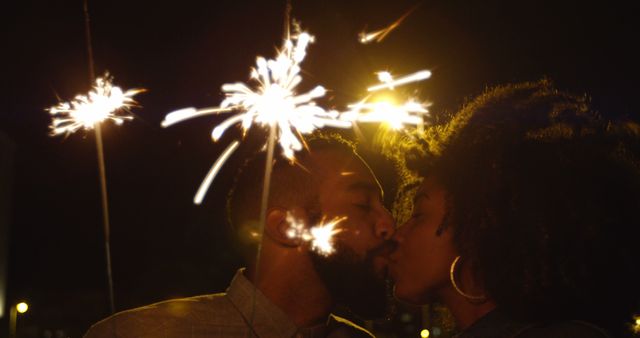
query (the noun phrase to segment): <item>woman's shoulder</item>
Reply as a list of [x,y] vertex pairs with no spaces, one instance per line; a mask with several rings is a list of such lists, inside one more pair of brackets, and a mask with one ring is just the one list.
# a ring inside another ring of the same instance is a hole
[[588,338],[609,338],[611,337],[606,331],[595,325],[588,322],[576,320],[569,321],[562,321],[531,326],[525,328],[513,337],[522,338],[549,337],[550,338],[571,338],[575,337]]

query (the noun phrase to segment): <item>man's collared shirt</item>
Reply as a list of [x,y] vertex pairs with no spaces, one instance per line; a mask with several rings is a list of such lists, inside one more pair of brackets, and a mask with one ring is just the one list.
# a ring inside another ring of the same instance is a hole
[[244,275],[242,269],[236,273],[227,292],[166,301],[118,313],[93,325],[85,335],[84,338],[105,338],[109,337],[140,338],[242,337],[279,338],[334,338],[359,337],[368,338],[373,337],[368,332],[345,319],[330,315],[326,323],[308,328],[298,328],[282,310],[268,300]]

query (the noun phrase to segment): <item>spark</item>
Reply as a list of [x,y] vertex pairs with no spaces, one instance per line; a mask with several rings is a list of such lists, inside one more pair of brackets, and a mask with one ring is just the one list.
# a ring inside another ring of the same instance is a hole
[[432,74],[429,70],[422,70],[412,74],[396,79],[387,71],[382,71],[377,73],[379,79],[381,83],[367,88],[368,91],[371,92],[377,91],[385,89],[389,89],[393,90],[395,87],[410,83],[424,80],[430,78]]
[[86,95],[77,95],[71,102],[62,102],[55,106],[47,109],[52,116],[51,133],[53,135],[67,134],[68,135],[82,128],[89,130],[94,128],[96,124],[100,123],[107,119],[114,121],[117,125],[121,125],[124,121],[134,118],[128,114],[128,108],[137,106],[137,102],[133,98],[134,95],[145,91],[145,89],[133,89],[124,91],[119,87],[113,85],[111,76],[107,73],[102,77],[96,79],[95,84],[90,92]]
[[640,333],[640,315],[634,315],[634,319],[633,317],[634,322],[632,325],[632,331],[637,334]]
[[388,84],[392,82],[393,82],[393,77],[390,72],[386,71],[379,71],[381,72],[377,72],[377,76],[380,82]]
[[310,242],[311,249],[324,256],[328,256],[334,252],[333,241],[335,234],[339,233],[341,230],[336,228],[337,224],[347,219],[347,217],[337,217],[326,223],[324,216],[319,225],[311,227],[308,230],[303,222],[298,220],[289,212],[287,212],[286,220],[290,225],[286,233],[287,237],[294,239],[299,239],[305,242]]
[[198,205],[201,204],[204,197],[213,180],[217,174],[224,164],[239,145],[239,141],[236,140],[229,145],[218,158],[213,165],[203,181],[196,194],[194,198],[194,203]]
[[395,21],[388,26],[382,29],[372,32],[368,33],[363,31],[358,35],[360,43],[365,44],[370,43],[374,41],[378,43],[382,42],[386,37],[390,33],[398,27],[420,4],[418,4],[412,8]]

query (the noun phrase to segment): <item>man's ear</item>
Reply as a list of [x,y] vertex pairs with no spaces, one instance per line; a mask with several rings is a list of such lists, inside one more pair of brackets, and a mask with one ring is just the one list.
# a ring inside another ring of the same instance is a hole
[[288,247],[296,247],[301,245],[302,241],[300,238],[296,237],[292,225],[287,218],[288,213],[292,215],[296,222],[306,222],[306,213],[303,209],[295,208],[291,210],[287,210],[282,208],[270,208],[267,213],[265,228],[264,233],[267,236],[275,242]]

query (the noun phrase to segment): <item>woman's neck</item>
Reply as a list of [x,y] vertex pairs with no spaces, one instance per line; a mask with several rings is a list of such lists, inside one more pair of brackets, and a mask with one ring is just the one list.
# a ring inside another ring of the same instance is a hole
[[481,301],[483,302],[469,300],[469,299],[461,295],[451,286],[440,292],[440,299],[451,312],[455,320],[458,327],[462,330],[466,329],[475,322],[496,308],[496,303],[489,299]]

